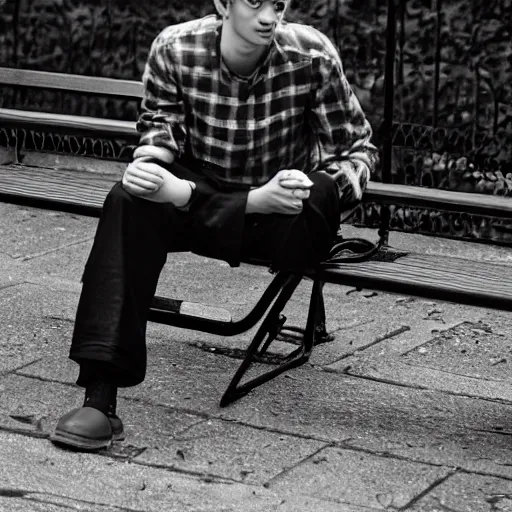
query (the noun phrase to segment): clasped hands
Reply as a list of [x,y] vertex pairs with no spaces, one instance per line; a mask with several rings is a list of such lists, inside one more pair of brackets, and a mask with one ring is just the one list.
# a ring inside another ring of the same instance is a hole
[[[156,158],[168,163],[172,163],[172,156],[165,148],[142,146],[134,152],[134,161],[128,165],[124,173],[122,181],[123,188],[131,194],[156,202],[170,202],[179,207],[188,203],[195,184],[179,178],[156,163],[146,161],[151,158]],[[248,195],[246,212],[268,214],[275,213],[291,215],[299,214],[302,210],[303,200],[308,198],[313,182],[301,171],[294,169],[280,171],[268,182],[262,186],[251,190]]]
[[249,192],[246,213],[257,213],[268,214],[275,213],[289,215],[295,215],[301,213],[303,206],[303,200],[309,198],[310,194],[310,189],[314,183],[301,171],[296,169],[280,170],[269,182],[264,185]]

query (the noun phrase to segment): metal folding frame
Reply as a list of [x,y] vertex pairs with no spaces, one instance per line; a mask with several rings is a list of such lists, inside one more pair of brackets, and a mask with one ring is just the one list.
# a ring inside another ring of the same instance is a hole
[[244,357],[220,401],[220,407],[226,406],[262,384],[290,369],[300,366],[308,361],[316,339],[325,335],[325,314],[322,291],[323,283],[312,276],[313,284],[308,314],[304,329],[292,328],[303,333],[299,347],[286,356],[281,364],[242,383],[243,377],[257,358],[261,358],[284,328],[286,319],[281,313],[305,275],[281,271],[276,275],[254,307],[246,316],[236,322],[187,315],[164,307],[158,307],[158,299],[149,311],[148,320],[168,325],[224,336],[233,336],[245,332],[254,326],[266,315],[247,349]]

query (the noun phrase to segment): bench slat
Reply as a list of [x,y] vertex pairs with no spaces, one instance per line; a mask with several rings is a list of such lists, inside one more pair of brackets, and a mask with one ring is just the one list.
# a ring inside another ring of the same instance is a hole
[[374,261],[338,264],[337,268],[324,270],[320,275],[320,279],[335,283],[393,293],[418,296],[441,301],[451,301],[463,304],[507,310],[512,312],[512,266],[445,256],[423,255],[411,253],[392,262]]
[[32,169],[21,166],[12,165],[10,166],[0,166],[0,199],[32,199],[33,205],[40,201],[44,203],[54,201],[60,204],[77,204],[92,210],[96,209],[98,215],[108,192],[118,178],[113,175],[103,176],[96,174],[75,173],[67,171],[52,169]]
[[48,131],[69,134],[91,135],[98,137],[125,138],[130,141],[138,141],[140,136],[137,131],[135,122],[109,119],[105,119],[83,116],[74,116],[70,115],[8,109],[0,108],[0,121],[3,126],[14,128]]
[[[484,288],[492,287],[494,291],[506,294],[512,294],[512,281],[506,281],[507,265],[493,263],[492,266],[482,266],[480,261],[475,261],[464,258],[454,257],[443,259],[438,257],[437,263],[441,265],[431,268],[434,256],[428,255],[414,254],[414,257],[405,257],[398,261],[399,265],[407,275],[412,276],[416,273],[421,273],[424,279],[431,279],[436,282],[445,277],[447,273],[450,275],[450,286],[462,290],[466,289],[466,281],[469,273],[472,277],[472,287],[479,286],[483,289]],[[508,272],[512,272],[512,267],[509,267]],[[425,273],[425,268],[429,270],[428,274]]]
[[364,203],[372,202],[390,204],[406,205],[412,207],[439,209],[456,212],[465,212],[474,215],[482,215],[512,218],[512,198],[485,194],[470,193],[435,189],[431,188],[396,184],[387,184],[375,182],[370,182],[364,196]]
[[63,90],[84,93],[88,93],[120,97],[143,98],[143,87],[142,82],[119,79],[115,79],[60,73],[17,69],[0,67],[0,84],[16,86],[23,86]]

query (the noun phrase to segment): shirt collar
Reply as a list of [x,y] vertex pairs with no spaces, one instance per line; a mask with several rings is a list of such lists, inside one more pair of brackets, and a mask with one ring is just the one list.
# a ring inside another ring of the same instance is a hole
[[252,74],[248,77],[242,77],[231,71],[222,59],[220,48],[220,44],[222,31],[222,20],[215,30],[215,44],[212,44],[211,58],[212,66],[220,71],[221,77],[226,78],[228,81],[233,79],[253,85],[263,78],[268,72],[271,64],[277,52],[281,53],[278,49],[278,45],[274,36],[265,55]]

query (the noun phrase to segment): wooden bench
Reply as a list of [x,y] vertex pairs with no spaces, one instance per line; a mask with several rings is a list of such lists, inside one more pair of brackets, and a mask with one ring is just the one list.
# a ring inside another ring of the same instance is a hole
[[[150,321],[227,336],[237,335],[253,327],[267,313],[247,351],[246,356],[221,399],[222,407],[279,374],[308,360],[317,336],[324,335],[318,325],[323,321],[322,285],[326,282],[465,304],[512,311],[512,273],[508,266],[458,258],[399,252],[386,245],[375,258],[368,261],[339,263],[325,262],[316,272],[303,276],[278,273],[252,311],[239,321],[233,321],[229,313],[214,307],[203,306],[164,297],[155,297],[149,315]],[[129,160],[130,150],[138,139],[134,122],[0,108],[0,140],[13,147],[10,160],[0,165],[0,201],[94,216],[99,216],[104,199],[114,182],[121,178],[122,163],[114,171],[102,172],[114,161],[88,157],[55,157],[53,163],[38,166],[37,161],[47,154],[51,160],[53,152],[40,153],[33,160],[24,148],[32,144],[35,149],[45,149],[44,142],[37,148],[37,140],[43,140],[41,133],[51,134],[53,146],[84,148],[84,141],[117,140],[124,160]],[[512,201],[508,198],[371,182],[362,201],[384,205],[400,205],[512,219]],[[241,384],[241,380],[251,363],[265,352],[270,344],[284,327],[283,309],[304,276],[314,281],[302,344],[283,363],[260,376]],[[0,83],[21,88],[39,88],[79,92],[83,94],[140,100],[142,93],[141,83],[25,70],[0,68]],[[78,173],[77,166],[86,170]]]

